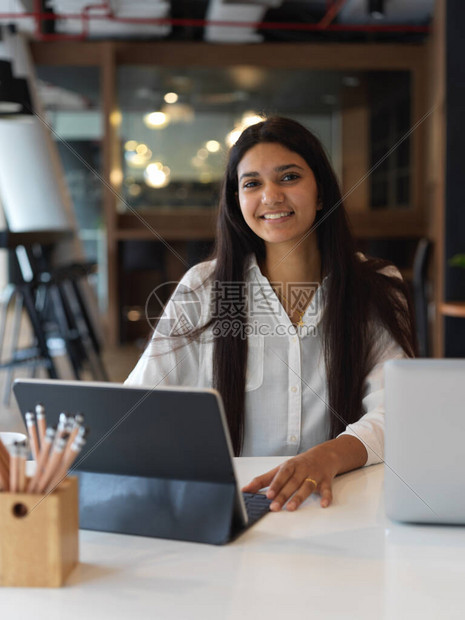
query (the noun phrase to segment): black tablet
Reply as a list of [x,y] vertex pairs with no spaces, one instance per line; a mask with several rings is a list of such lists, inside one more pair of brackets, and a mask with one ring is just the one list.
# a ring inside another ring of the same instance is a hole
[[61,411],[70,414],[82,413],[89,428],[86,444],[72,468],[80,479],[80,526],[84,528],[222,544],[237,535],[268,510],[269,503],[263,495],[256,498],[263,510],[252,508],[253,516],[248,516],[243,495],[239,492],[235,474],[232,449],[221,397],[215,390],[207,389],[172,387],[151,389],[107,383],[28,379],[16,379],[13,390],[22,414],[34,410],[38,403],[44,405],[48,425],[56,425]]

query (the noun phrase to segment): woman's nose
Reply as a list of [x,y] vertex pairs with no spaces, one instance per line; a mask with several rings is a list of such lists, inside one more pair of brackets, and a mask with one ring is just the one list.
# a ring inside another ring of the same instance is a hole
[[269,206],[283,202],[284,197],[281,188],[274,184],[268,184],[263,187],[262,196],[262,203]]

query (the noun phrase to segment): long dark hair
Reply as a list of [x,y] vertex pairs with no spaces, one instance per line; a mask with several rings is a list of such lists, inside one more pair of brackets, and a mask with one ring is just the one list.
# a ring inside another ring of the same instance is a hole
[[[301,156],[312,170],[318,187],[318,196],[323,208],[317,212],[314,227],[321,256],[322,276],[330,275],[325,292],[325,307],[323,319],[323,344],[326,367],[330,424],[329,438],[333,438],[361,417],[365,380],[375,362],[373,334],[373,322],[383,325],[409,357],[416,354],[416,342],[409,294],[401,278],[388,276],[378,272],[389,263],[376,259],[364,259],[357,255],[354,242],[350,232],[337,179],[320,142],[311,132],[295,121],[280,117],[274,117],[247,128],[231,149],[222,187],[218,213],[216,243],[212,258],[217,259],[211,280],[229,284],[244,282],[245,270],[251,255],[255,255],[259,262],[265,258],[265,244],[246,224],[237,201],[238,184],[237,167],[247,151],[259,143],[278,143]],[[214,337],[213,374],[214,387],[222,394],[235,453],[240,454],[243,441],[245,409],[245,387],[247,360],[247,340],[231,331]],[[243,294],[241,313],[238,318],[236,303],[234,320],[247,321],[246,299]],[[208,325],[216,324],[214,318]]]

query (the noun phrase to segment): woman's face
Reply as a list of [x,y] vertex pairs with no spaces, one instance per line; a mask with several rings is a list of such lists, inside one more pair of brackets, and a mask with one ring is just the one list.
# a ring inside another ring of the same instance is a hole
[[255,234],[264,240],[266,244],[283,243],[298,240],[307,233],[314,223],[317,211],[321,209],[318,199],[318,188],[313,172],[306,162],[301,156],[278,143],[259,143],[246,152],[238,166],[238,198],[242,214],[246,222]]

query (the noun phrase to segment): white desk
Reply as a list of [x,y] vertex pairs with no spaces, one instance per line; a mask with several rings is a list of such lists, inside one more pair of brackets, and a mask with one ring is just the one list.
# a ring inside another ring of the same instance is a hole
[[[351,618],[371,620],[409,618],[465,618],[465,527],[421,527],[394,525],[385,518],[382,493],[383,466],[375,466],[344,475],[334,482],[335,503],[326,510],[319,508],[318,498],[311,498],[295,513],[269,514],[232,544],[222,547],[85,531],[81,532],[81,563],[71,576],[66,587],[57,590],[23,589],[0,589],[1,617],[91,620],[95,618],[135,620],[139,618],[172,619],[232,620],[294,618]],[[238,471],[241,483],[269,469],[278,459],[238,459]]]

